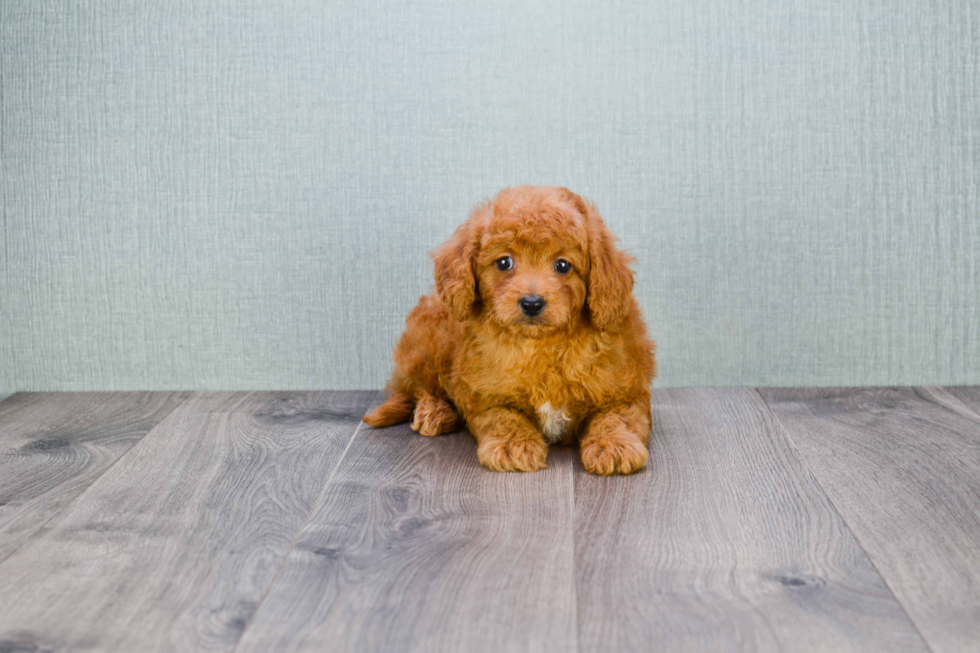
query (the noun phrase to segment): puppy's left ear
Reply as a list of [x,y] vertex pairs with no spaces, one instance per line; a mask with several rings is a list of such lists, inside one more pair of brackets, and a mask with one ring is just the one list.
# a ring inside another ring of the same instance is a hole
[[633,258],[615,247],[615,238],[610,232],[595,207],[576,194],[565,189],[571,201],[585,217],[588,239],[589,269],[587,283],[587,297],[586,301],[593,325],[599,329],[604,330],[621,320],[629,311],[634,280],[633,273],[629,266]]

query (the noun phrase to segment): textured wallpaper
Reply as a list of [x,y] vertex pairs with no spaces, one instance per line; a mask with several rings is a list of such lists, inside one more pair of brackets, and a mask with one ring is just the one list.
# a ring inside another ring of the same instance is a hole
[[447,237],[478,200],[514,183],[561,184],[591,198],[637,260],[637,293],[659,347],[661,386],[980,383],[980,9],[974,1],[760,0],[700,1],[414,3],[194,0],[65,3],[48,0],[0,1],[0,202],[0,394],[21,390],[374,388],[383,385],[391,368],[390,352],[411,307],[431,285],[430,250]]

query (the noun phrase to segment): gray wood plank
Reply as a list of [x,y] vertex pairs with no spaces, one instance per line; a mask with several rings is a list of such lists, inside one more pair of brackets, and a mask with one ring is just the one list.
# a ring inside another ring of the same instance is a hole
[[636,476],[605,478],[579,473],[575,476],[577,584],[581,651],[831,651],[927,651],[927,647],[854,538],[808,471],[757,393],[746,389],[655,390],[652,398],[654,423],[648,468]]
[[171,392],[119,392],[115,393],[19,393],[0,404],[0,562],[50,525],[50,520],[93,482],[191,393]]
[[60,651],[220,651],[232,649],[311,511],[369,404],[379,393],[199,393],[188,399],[147,435],[65,510],[55,527],[8,558],[0,567],[0,649]]
[[940,388],[868,388],[862,389],[769,389],[761,391],[801,454],[914,622],[936,653],[980,650],[980,417]]
[[424,439],[403,425],[379,431],[364,429],[358,435],[279,576],[242,639],[238,651],[422,651],[429,653],[444,651],[575,651],[576,639],[572,533],[571,476],[575,455],[569,448],[552,448],[546,470],[529,474],[489,472],[478,465],[473,439],[467,432]]

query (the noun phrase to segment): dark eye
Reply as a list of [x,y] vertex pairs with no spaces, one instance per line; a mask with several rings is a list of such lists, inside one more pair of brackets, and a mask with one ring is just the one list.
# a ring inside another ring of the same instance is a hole
[[571,271],[572,265],[567,261],[563,259],[560,259],[555,263],[554,268],[558,273],[562,274],[566,274]]
[[504,256],[496,260],[495,264],[499,271],[505,271],[510,270],[513,266],[513,262],[512,258],[508,256]]

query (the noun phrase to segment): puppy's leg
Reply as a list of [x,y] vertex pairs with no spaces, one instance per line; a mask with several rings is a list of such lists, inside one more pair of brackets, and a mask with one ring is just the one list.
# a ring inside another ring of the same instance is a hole
[[548,446],[543,436],[525,416],[515,411],[504,408],[492,408],[478,414],[468,421],[478,444],[478,456],[481,464],[494,471],[536,471],[547,467],[546,462]]
[[582,463],[588,472],[602,475],[619,474],[629,474],[644,467],[648,458],[647,442],[650,436],[651,424],[648,404],[635,403],[619,406],[599,412],[590,419],[583,432],[580,445]]
[[436,436],[451,432],[457,429],[460,420],[458,414],[448,402],[424,391],[417,401],[414,411],[414,415],[411,428],[424,436]]

